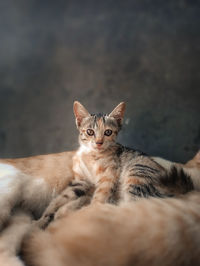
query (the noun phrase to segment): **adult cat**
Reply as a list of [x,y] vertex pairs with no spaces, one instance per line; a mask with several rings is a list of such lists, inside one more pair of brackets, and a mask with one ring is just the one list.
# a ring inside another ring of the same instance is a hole
[[32,232],[26,240],[24,244],[24,258],[27,265],[36,266],[94,266],[92,265],[101,266],[147,266],[169,266],[173,265],[180,266],[200,266],[200,192],[191,192],[178,198],[162,198],[141,199],[140,201],[124,203],[120,206],[105,203],[103,204],[91,205],[73,213],[54,222],[44,231],[37,230]]

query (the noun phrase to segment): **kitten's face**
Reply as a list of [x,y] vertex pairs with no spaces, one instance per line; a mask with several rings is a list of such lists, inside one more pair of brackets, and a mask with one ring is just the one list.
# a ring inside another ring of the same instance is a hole
[[110,115],[104,115],[100,114],[96,115],[92,115],[78,102],[74,102],[74,111],[76,119],[76,123],[80,133],[79,138],[80,144],[89,150],[94,151],[94,150],[99,151],[103,151],[107,149],[115,143],[117,134],[121,128],[123,116],[125,108],[125,104],[123,103],[119,104],[111,113]]
[[108,116],[100,115],[90,115],[90,116],[84,119],[79,129],[80,135],[79,139],[81,143],[85,145],[90,149],[94,150],[92,149],[104,150],[114,143],[119,130],[119,128],[115,119]]

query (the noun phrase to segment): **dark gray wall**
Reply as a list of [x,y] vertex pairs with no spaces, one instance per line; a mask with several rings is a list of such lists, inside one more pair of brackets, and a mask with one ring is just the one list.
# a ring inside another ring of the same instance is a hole
[[108,0],[94,1],[80,0],[66,1],[9,0],[0,2],[0,153],[1,157],[26,156],[36,154],[57,152],[77,147],[77,132],[75,127],[72,106],[74,100],[80,100],[91,112],[102,111],[106,113],[122,100],[127,102],[127,109],[124,128],[118,140],[124,144],[144,151],[150,154],[162,156],[169,159],[183,161],[191,157],[200,146],[200,2],[193,0],[177,0],[159,1],[137,0],[128,1]]

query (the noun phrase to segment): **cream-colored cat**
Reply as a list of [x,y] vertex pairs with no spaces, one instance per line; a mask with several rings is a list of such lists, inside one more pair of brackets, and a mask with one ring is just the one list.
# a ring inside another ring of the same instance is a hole
[[168,198],[162,199],[158,198],[144,199],[135,202],[125,203],[120,206],[106,204],[91,205],[73,213],[54,222],[44,231],[33,231],[25,241],[23,250],[25,262],[29,265],[34,266],[116,266],[184,266],[200,266],[200,192],[190,192],[179,199],[175,198]]

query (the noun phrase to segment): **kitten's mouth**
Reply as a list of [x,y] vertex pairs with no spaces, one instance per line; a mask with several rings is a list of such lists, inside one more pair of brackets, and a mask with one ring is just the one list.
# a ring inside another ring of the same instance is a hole
[[97,149],[101,149],[102,148],[102,144],[96,144]]
[[95,148],[99,150],[101,150],[103,147],[104,146],[103,143],[95,143]]

